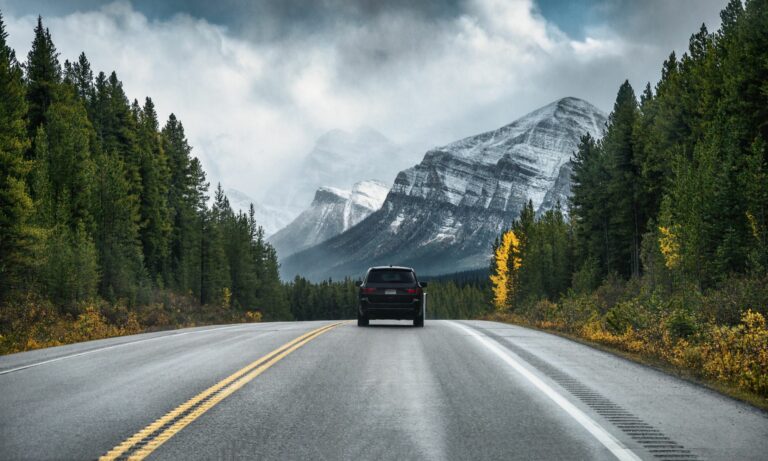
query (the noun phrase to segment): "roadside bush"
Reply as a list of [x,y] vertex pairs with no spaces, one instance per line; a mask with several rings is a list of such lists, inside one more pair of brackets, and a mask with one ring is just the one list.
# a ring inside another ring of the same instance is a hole
[[686,339],[693,335],[698,330],[698,323],[693,313],[688,309],[682,307],[673,311],[670,316],[666,319],[665,325],[669,333],[673,338],[680,339]]
[[562,322],[565,331],[575,331],[582,325],[599,314],[596,306],[598,302],[596,295],[578,295],[571,293],[570,295],[563,298],[559,304],[561,308],[558,310],[559,318]]
[[707,340],[701,347],[701,353],[703,361],[703,370],[706,375],[713,378],[733,383],[743,388],[748,389],[764,396],[768,396],[768,332],[764,315],[749,309],[742,317],[740,324],[732,327],[726,326],[713,326],[710,331]]
[[256,323],[261,322],[262,318],[262,313],[259,311],[246,311],[245,314],[245,322],[252,323]]
[[623,334],[629,329],[634,330],[643,328],[647,322],[646,315],[643,307],[637,299],[632,299],[619,302],[607,311],[604,317],[604,322],[608,331],[615,334]]
[[16,295],[13,299],[8,300],[0,311],[0,353],[4,354],[37,348],[41,342],[46,345],[50,336],[46,332],[54,330],[59,319],[59,315],[52,303],[31,292]]
[[741,276],[732,276],[717,289],[710,290],[703,295],[701,300],[700,311],[706,319],[720,325],[727,325],[731,326],[738,325],[742,319],[747,306],[764,316],[768,316],[768,277],[752,278]]
[[129,309],[123,299],[111,304],[105,301],[88,301],[71,305],[72,312],[62,312],[51,302],[33,293],[18,294],[6,302],[0,312],[0,355],[72,343],[157,330],[220,323],[261,322],[262,314],[259,310],[241,311],[220,306],[200,305],[191,297],[171,293],[167,291],[158,290],[149,295],[149,304]]
[[[681,282],[673,293],[665,287],[653,288],[642,280],[626,282],[610,278],[591,294],[571,291],[556,303],[545,299],[522,306],[516,313],[503,312],[491,314],[488,318],[558,331],[667,363],[692,375],[729,384],[764,397],[768,397],[768,331],[766,327],[765,302],[768,297],[768,280],[741,278],[731,280],[722,288],[702,293],[694,287]],[[745,311],[744,306],[758,306]]]

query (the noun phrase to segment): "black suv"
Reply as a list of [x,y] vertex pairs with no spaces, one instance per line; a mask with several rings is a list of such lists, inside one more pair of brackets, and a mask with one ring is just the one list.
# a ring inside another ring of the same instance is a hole
[[358,281],[359,291],[358,326],[368,326],[371,319],[402,319],[413,320],[415,326],[424,327],[425,294],[423,289],[427,286],[426,282],[419,283],[413,268],[390,266],[369,268],[363,281]]

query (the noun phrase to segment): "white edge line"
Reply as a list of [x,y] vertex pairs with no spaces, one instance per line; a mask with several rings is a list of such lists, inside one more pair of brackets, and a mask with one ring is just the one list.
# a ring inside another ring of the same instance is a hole
[[491,340],[472,329],[460,323],[449,321],[451,325],[464,331],[477,340],[530,382],[565,411],[599,441],[621,461],[637,461],[642,460],[633,451],[625,446],[604,428],[547,384],[507,353],[496,342]]
[[191,334],[201,333],[228,329],[243,326],[243,324],[238,324],[225,327],[212,328],[208,329],[191,331],[155,336],[155,337],[126,342],[109,346],[94,349],[70,355],[63,356],[14,368],[6,370],[0,371],[0,375],[2,375],[14,372],[71,358],[82,356],[115,348],[159,339],[176,337]]

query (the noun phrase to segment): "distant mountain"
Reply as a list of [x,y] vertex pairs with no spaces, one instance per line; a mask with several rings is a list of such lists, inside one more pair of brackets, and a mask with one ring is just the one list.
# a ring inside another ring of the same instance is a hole
[[230,202],[230,204],[235,212],[240,211],[247,213],[251,203],[253,203],[257,223],[263,227],[266,237],[270,236],[285,226],[295,217],[297,212],[289,208],[272,206],[259,203],[245,193],[235,189],[227,189],[225,193]]
[[360,274],[368,266],[379,264],[400,264],[414,266],[422,274],[438,274],[476,269],[488,266],[493,239],[517,217],[524,203],[530,198],[538,212],[551,208],[559,201],[564,204],[570,192],[571,158],[582,135],[588,132],[599,139],[602,135],[607,115],[587,102],[576,98],[564,98],[543,107],[499,129],[463,139],[427,152],[420,164],[399,173],[383,207],[343,234],[282,260],[282,275],[286,277],[301,274],[314,280]]
[[413,164],[414,157],[408,158],[403,150],[376,130],[368,127],[363,127],[351,132],[340,130],[332,130],[318,138],[313,148],[296,168],[292,170],[288,176],[280,180],[279,187],[274,187],[268,198],[270,203],[279,206],[287,206],[302,209],[313,200],[314,194],[319,187],[332,187],[349,190],[353,184],[365,178],[378,178],[390,185],[399,171]]
[[322,187],[317,190],[310,207],[301,213],[296,219],[273,235],[268,240],[276,249],[281,259],[316,244],[320,243],[349,229],[380,208],[384,201],[389,190],[387,185],[378,181],[370,180],[356,183],[351,191],[328,187]]

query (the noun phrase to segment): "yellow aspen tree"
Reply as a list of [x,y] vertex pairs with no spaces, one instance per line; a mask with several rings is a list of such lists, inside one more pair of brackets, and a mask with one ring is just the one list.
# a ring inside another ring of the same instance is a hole
[[680,253],[680,244],[678,236],[672,227],[659,226],[659,248],[664,257],[666,267],[669,269],[675,269],[679,267],[681,258]]
[[503,310],[510,307],[512,301],[516,290],[517,272],[521,265],[521,259],[519,255],[519,240],[513,231],[509,230],[503,234],[501,241],[495,252],[494,257],[495,273],[490,276],[493,287],[494,305],[497,310]]

